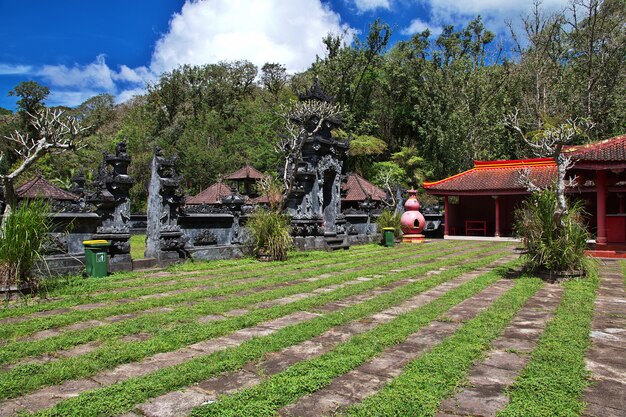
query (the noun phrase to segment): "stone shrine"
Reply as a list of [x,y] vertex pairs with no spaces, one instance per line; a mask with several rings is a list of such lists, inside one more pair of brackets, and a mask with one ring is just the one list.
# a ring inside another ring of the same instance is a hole
[[315,111],[317,103],[331,103],[332,99],[322,92],[317,78],[313,87],[299,98],[301,102],[312,102],[310,113],[305,112],[302,118],[292,118],[292,123],[302,126],[299,138],[300,153],[291,163],[292,186],[286,198],[285,208],[292,220],[293,235],[296,246],[302,249],[325,248],[335,249],[348,247],[346,236],[346,221],[341,211],[341,193],[342,171],[349,143],[332,137],[331,131],[342,124],[338,118],[324,117]]
[[147,212],[147,232],[145,258],[156,258],[160,264],[165,264],[175,262],[184,257],[185,238],[181,229],[177,223],[180,207],[183,203],[184,194],[181,188],[181,178],[175,171],[176,157],[166,158],[159,147],[155,147],[151,168],[151,178],[149,186],[149,194]]
[[[130,254],[130,189],[135,182],[128,174],[128,168],[132,159],[126,154],[126,143],[125,139],[116,145],[115,154],[104,153],[104,157],[94,182],[89,185],[90,191],[85,193],[86,202],[92,204],[96,207],[96,213],[101,217],[101,222],[91,239],[102,239],[110,241],[111,245],[109,249],[110,257],[109,267],[110,271],[128,270],[132,269],[132,260]],[[76,191],[81,192],[84,186],[84,177],[79,177],[75,187]]]

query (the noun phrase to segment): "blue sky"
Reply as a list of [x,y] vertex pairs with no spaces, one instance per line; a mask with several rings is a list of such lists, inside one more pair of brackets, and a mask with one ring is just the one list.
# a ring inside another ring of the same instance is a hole
[[[49,87],[52,92],[46,104],[75,106],[92,96],[104,92],[112,94],[121,102],[143,91],[146,84],[165,72],[184,64],[204,64],[225,60],[248,59],[260,67],[266,62],[281,62],[292,72],[305,70],[323,49],[321,40],[327,33],[345,30],[363,33],[367,31],[367,24],[378,18],[390,24],[394,30],[393,43],[429,27],[436,34],[444,24],[462,25],[478,14],[482,15],[488,28],[498,34],[500,40],[507,40],[505,18],[516,22],[531,9],[532,1],[500,0],[174,0],[0,0],[0,107],[15,109],[15,97],[8,97],[8,92],[21,81],[34,80]],[[567,0],[543,0],[546,11],[567,7]]]

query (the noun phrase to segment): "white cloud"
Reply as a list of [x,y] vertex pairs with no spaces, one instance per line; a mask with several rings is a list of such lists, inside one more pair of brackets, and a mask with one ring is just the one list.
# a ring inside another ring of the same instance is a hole
[[390,9],[390,0],[354,0],[354,3],[357,9],[360,13],[371,11],[381,8],[386,9]]
[[26,65],[22,65],[4,64],[0,63],[0,75],[18,75],[27,74],[32,71],[32,66]]
[[[431,24],[441,26],[448,24],[465,24],[471,19],[481,14],[487,28],[498,33],[509,33],[505,21],[510,20],[516,28],[520,27],[521,18],[530,14],[534,4],[530,1],[507,0],[417,0],[417,2],[429,6]],[[540,7],[546,14],[566,9],[570,0],[542,0]]]
[[109,67],[105,60],[105,56],[101,54],[96,57],[95,61],[86,65],[80,65],[76,64],[72,67],[68,67],[64,65],[45,65],[39,69],[34,71],[34,74],[41,77],[54,87],[68,87],[94,89],[110,92],[114,92],[117,89],[116,82],[120,82],[142,84],[154,77],[146,67],[140,67],[132,69],[125,65],[121,65],[119,71],[115,71]]
[[168,71],[182,64],[198,65],[243,59],[248,60],[260,67],[267,62],[279,62],[286,66],[289,72],[303,71],[314,61],[316,55],[321,55],[325,52],[321,39],[330,32],[337,33],[349,28],[341,23],[340,16],[319,0],[277,0],[253,1],[225,0],[187,0],[180,13],[175,14],[171,19],[168,32],[157,41],[150,66],[151,70],[156,73]]
[[116,103],[123,103],[131,99],[136,96],[145,94],[146,92],[145,88],[135,88],[133,89],[128,89],[120,92],[116,97]]
[[408,27],[401,30],[401,34],[411,36],[416,34],[421,33],[427,29],[430,31],[431,35],[436,36],[442,32],[442,28],[439,26],[432,25],[418,18],[411,21]]
[[[145,83],[156,80],[163,73],[184,64],[201,65],[223,61],[248,60],[260,67],[267,62],[277,62],[286,66],[288,72],[302,71],[308,68],[317,55],[324,55],[325,49],[321,39],[329,33],[356,32],[351,27],[341,23],[341,17],[331,9],[329,5],[321,0],[185,0],[180,12],[173,15],[169,23],[169,28],[155,44],[150,65],[133,68],[121,64],[116,70],[108,65],[104,54],[97,55],[93,62],[87,64],[30,66],[24,65],[0,64],[0,75],[11,74],[26,74],[42,79],[52,92],[48,100],[48,104],[74,106],[97,94],[106,93],[116,95],[116,102],[124,102],[136,95],[145,93]],[[368,8],[389,7],[390,0],[355,0],[358,7]]]
[[84,89],[76,91],[66,91],[52,88],[49,96],[46,100],[46,104],[50,106],[62,106],[73,107],[79,105],[88,99],[102,93],[102,91],[88,89]]

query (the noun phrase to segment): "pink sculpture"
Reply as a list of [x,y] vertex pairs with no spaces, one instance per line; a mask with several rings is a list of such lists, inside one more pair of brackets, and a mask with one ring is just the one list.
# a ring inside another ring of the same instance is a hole
[[401,226],[403,233],[403,242],[420,243],[424,241],[424,237],[421,233],[425,226],[425,219],[419,210],[420,208],[420,204],[416,197],[417,190],[408,190],[409,197],[405,203],[405,212],[401,218]]

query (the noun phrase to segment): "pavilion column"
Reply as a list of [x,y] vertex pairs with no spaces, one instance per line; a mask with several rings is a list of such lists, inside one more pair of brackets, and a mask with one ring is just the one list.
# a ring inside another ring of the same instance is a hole
[[449,197],[446,195],[444,198],[444,237],[449,235]]
[[492,196],[495,202],[495,237],[500,237],[500,203],[499,196]]
[[606,197],[607,191],[606,176],[606,172],[602,170],[597,170],[596,175],[597,217],[597,233],[596,244],[603,245],[607,243],[606,228]]

